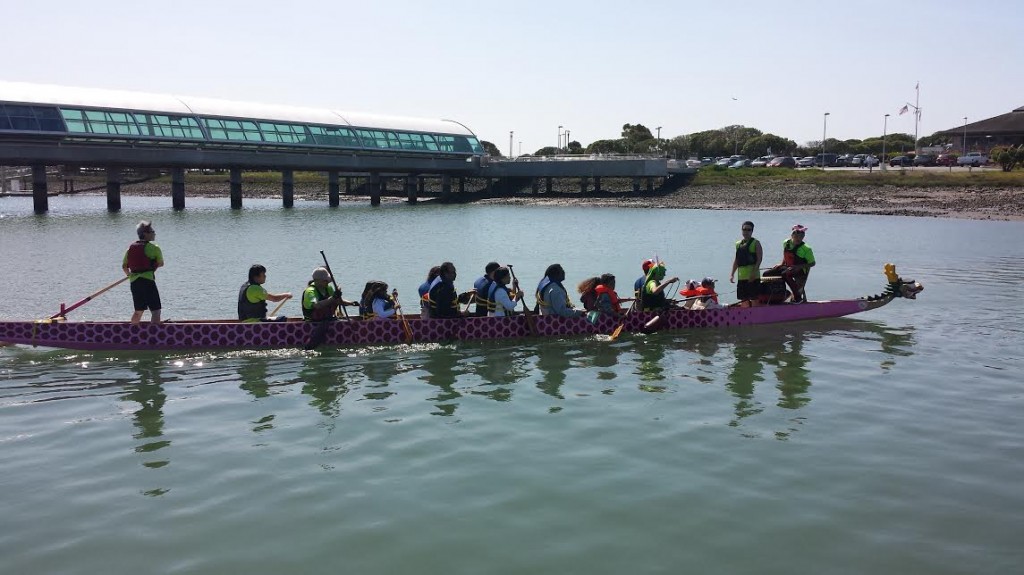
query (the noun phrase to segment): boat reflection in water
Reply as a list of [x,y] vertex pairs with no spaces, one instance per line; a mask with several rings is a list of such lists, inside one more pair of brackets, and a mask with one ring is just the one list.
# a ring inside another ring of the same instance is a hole
[[[168,452],[162,451],[171,445],[171,440],[164,438],[164,407],[167,399],[165,384],[178,378],[165,376],[164,370],[168,367],[156,359],[147,356],[134,363],[131,368],[138,378],[133,381],[125,383],[125,393],[120,397],[124,401],[136,402],[140,407],[132,413],[132,421],[137,431],[132,437],[140,442],[133,450],[145,460],[141,464],[148,469],[160,469],[170,464]],[[159,496],[169,492],[168,488],[154,488],[142,492],[146,496]]]

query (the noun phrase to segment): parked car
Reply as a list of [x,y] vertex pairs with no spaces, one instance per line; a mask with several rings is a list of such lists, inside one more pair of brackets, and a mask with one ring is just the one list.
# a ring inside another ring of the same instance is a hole
[[766,155],[757,158],[751,162],[750,167],[766,167],[769,162],[775,157],[770,155]]
[[957,160],[958,156],[955,154],[941,154],[936,157],[935,164],[939,166],[952,166],[957,165]]
[[989,158],[980,152],[969,152],[957,159],[957,164],[961,166],[970,166],[977,167],[988,164]]
[[742,168],[751,167],[752,162],[748,159],[739,159],[732,164],[728,167],[734,169],[738,168]]
[[920,154],[915,157],[913,161],[913,166],[935,166],[936,156],[931,154]]
[[685,162],[686,167],[689,168],[700,168],[702,165],[700,161],[701,160],[693,159],[687,159]]
[[767,163],[767,167],[774,167],[793,168],[797,167],[797,163],[796,159],[790,156],[784,156],[780,157],[776,157]]
[[797,161],[797,167],[811,167],[815,166],[816,157],[812,156],[804,157]]
[[889,164],[891,167],[904,166],[913,166],[913,158],[908,156],[897,156],[889,159]]
[[702,166],[710,165],[714,163],[715,162],[714,158],[710,157],[705,157],[700,160]]
[[736,161],[732,159],[727,157],[726,158],[722,158],[718,160],[714,163],[714,166],[719,167],[728,167]]
[[837,166],[852,166],[859,165],[859,163],[855,163],[855,159],[859,156],[863,156],[863,154],[859,155],[855,155],[851,153],[848,153],[837,157],[835,162]]
[[823,154],[818,154],[815,158],[815,165],[823,167],[836,167],[839,165],[838,161],[839,155],[832,153],[827,153]]

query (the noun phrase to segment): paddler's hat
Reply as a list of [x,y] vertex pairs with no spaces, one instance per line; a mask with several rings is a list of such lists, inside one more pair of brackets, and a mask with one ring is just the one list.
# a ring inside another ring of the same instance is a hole
[[647,259],[642,262],[642,269],[645,274],[650,270],[650,268],[654,266],[656,262],[652,259]]
[[797,224],[792,227],[792,232],[797,233],[804,233],[806,232],[808,228],[802,225],[798,224]]
[[318,267],[313,271],[312,276],[312,281],[331,281],[331,276],[327,269],[323,267]]
[[704,277],[701,281],[701,285],[706,287],[711,286],[709,287],[714,287],[716,280],[710,277]]

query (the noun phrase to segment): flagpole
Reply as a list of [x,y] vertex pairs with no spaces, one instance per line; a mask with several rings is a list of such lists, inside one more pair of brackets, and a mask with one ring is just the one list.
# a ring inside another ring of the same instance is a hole
[[919,105],[919,80],[915,87],[916,94],[915,107],[915,156],[919,155],[918,133],[918,129],[920,118],[921,113]]

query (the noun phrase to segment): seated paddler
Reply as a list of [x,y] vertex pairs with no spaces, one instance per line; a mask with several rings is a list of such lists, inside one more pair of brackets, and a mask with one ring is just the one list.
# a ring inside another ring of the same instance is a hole
[[343,299],[340,291],[335,291],[330,273],[323,266],[313,270],[312,277],[303,293],[302,300],[303,318],[308,321],[316,321],[333,319],[340,305],[358,306],[358,303]]
[[552,264],[546,270],[544,276],[538,285],[536,293],[537,305],[540,315],[556,315],[564,317],[579,317],[583,315],[582,311],[574,309],[573,305],[562,283],[565,279],[565,272],[560,264]]
[[360,302],[360,314],[363,319],[385,319],[392,318],[396,313],[396,308],[394,299],[388,292],[388,284],[383,281],[372,280],[366,283]]
[[667,267],[663,261],[658,261],[654,265],[650,266],[646,274],[646,280],[640,294],[640,309],[643,311],[659,311],[665,309],[670,306],[672,300],[666,296],[666,288],[672,284],[679,281],[679,277],[673,277],[666,280]]
[[253,264],[250,268],[248,274],[248,281],[242,285],[239,291],[237,304],[238,320],[246,322],[273,321],[286,321],[286,316],[267,317],[268,309],[267,301],[278,302],[293,298],[291,293],[282,293],[278,294],[267,292],[263,285],[268,277],[266,267],[260,264]]
[[440,267],[440,273],[432,282],[427,294],[429,305],[429,318],[459,318],[464,316],[459,307],[460,302],[467,302],[474,292],[470,291],[459,295],[455,288],[454,281],[457,277],[457,270],[452,262],[443,262]]
[[522,297],[522,292],[518,291],[513,293],[509,291],[509,285],[511,281],[510,271],[508,267],[502,266],[495,269],[492,274],[492,280],[489,284],[488,288],[487,299],[493,306],[487,314],[492,317],[504,317],[512,314],[516,307],[518,302]]
[[487,297],[494,280],[493,275],[495,270],[499,268],[500,264],[492,261],[488,263],[485,267],[483,275],[475,280],[473,286],[475,293],[476,306],[474,315],[479,316],[487,316],[494,308],[494,302]]

